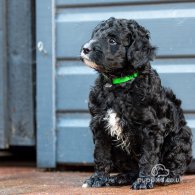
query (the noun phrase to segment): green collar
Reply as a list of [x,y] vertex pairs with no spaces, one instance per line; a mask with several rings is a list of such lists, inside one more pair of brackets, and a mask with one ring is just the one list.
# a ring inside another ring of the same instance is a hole
[[112,80],[112,84],[119,84],[124,83],[128,81],[130,81],[137,77],[138,77],[138,73],[136,72],[132,74],[124,77],[117,78],[113,78]]

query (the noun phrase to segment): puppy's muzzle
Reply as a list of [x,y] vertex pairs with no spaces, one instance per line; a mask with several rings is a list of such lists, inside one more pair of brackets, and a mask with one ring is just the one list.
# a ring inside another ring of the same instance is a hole
[[93,40],[91,40],[84,45],[82,49],[82,52],[86,55],[88,55],[91,51],[95,50],[94,47],[94,42],[95,44],[96,40],[91,39]]
[[90,53],[91,49],[89,48],[83,47],[83,53],[86,55]]

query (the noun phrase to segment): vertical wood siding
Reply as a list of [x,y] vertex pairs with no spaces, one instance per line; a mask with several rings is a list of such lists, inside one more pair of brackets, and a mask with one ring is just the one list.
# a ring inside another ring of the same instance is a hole
[[8,146],[8,132],[7,119],[8,121],[7,112],[7,108],[8,110],[7,103],[7,60],[6,41],[6,5],[5,0],[1,0],[0,3],[0,149],[9,147]]
[[37,97],[37,162],[39,167],[55,167],[56,163],[56,126],[55,122],[56,118],[55,97],[56,96],[55,91],[55,34],[54,11],[55,9],[54,4],[54,0],[50,0],[46,1],[38,0],[36,3],[36,9],[37,27],[36,31],[37,39]]
[[8,74],[8,94],[7,98],[9,106],[8,112],[9,118],[9,145],[30,146],[35,145],[34,111],[33,95],[33,64],[32,47],[33,43],[32,36],[33,31],[32,28],[32,1],[14,0],[7,1],[7,52],[8,68],[7,66]]
[[17,1],[11,0],[8,1],[2,0],[0,2],[0,148],[7,148],[10,146],[35,146],[34,107],[33,78],[33,65],[34,61],[33,54],[33,39],[34,35],[33,26],[33,0],[28,1],[18,0]]

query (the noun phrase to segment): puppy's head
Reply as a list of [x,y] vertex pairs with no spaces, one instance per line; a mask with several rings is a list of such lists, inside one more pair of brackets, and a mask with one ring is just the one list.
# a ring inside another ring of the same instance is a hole
[[155,48],[150,45],[149,38],[149,31],[148,31],[133,20],[119,19],[111,18],[107,20],[100,23],[94,30],[91,37],[90,41],[84,44],[81,50],[81,57],[84,62],[89,66],[93,68],[98,71],[108,75],[121,75],[126,73],[124,72],[132,72],[141,67],[151,60],[152,60],[155,55]]

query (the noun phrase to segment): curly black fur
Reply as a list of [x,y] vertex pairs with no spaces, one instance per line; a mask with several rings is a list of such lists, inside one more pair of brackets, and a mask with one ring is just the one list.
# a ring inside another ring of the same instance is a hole
[[[150,62],[155,56],[155,49],[150,43],[149,31],[133,20],[119,19],[111,18],[100,23],[93,31],[91,40],[82,47],[81,57],[85,63],[96,70],[99,74],[94,86],[91,90],[89,97],[89,110],[92,116],[90,126],[93,133],[93,138],[95,146],[94,156],[95,168],[95,173],[84,183],[84,187],[96,187],[114,185],[122,185],[131,184],[133,189],[138,189],[153,188],[155,183],[176,183],[180,181],[180,177],[185,171],[192,158],[192,153],[191,149],[192,143],[192,135],[191,130],[187,125],[181,107],[181,101],[177,99],[172,90],[162,86],[158,73],[151,67]],[[131,81],[116,85],[112,85],[112,79],[116,77],[120,77],[129,75],[138,71],[138,77]],[[158,164],[163,164],[169,172],[169,175],[151,175],[152,168]],[[118,170],[121,174],[113,176],[109,175],[114,168]]]

